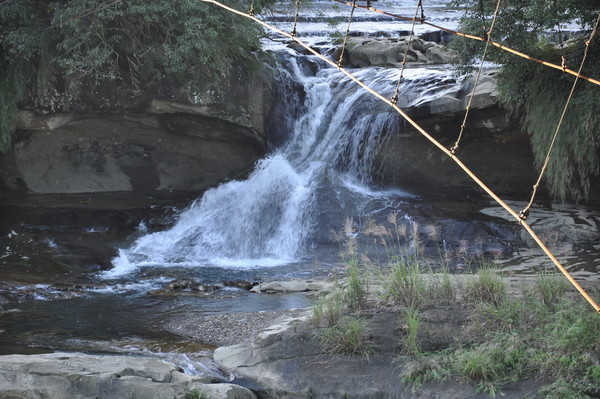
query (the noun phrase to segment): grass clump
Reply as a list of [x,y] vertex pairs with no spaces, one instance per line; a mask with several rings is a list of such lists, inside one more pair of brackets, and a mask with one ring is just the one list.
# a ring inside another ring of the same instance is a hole
[[349,265],[346,285],[344,291],[345,301],[350,308],[356,311],[361,309],[365,304],[367,292],[367,284],[364,272],[360,270],[358,259],[352,259]]
[[498,275],[495,270],[488,266],[484,266],[478,270],[476,278],[469,281],[466,286],[465,298],[468,302],[475,303],[483,303],[492,304],[498,306],[506,299],[506,284],[500,275]]
[[333,293],[316,301],[312,308],[313,318],[313,322],[318,328],[324,319],[328,327],[332,327],[336,325],[346,310],[346,305],[344,301],[344,292],[338,287]]
[[448,269],[444,267],[441,272],[433,274],[427,288],[427,294],[431,301],[437,304],[447,305],[455,303],[457,299],[457,288],[450,275]]
[[372,344],[369,340],[368,333],[368,320],[355,316],[344,316],[336,325],[322,329],[320,332],[319,337],[325,351],[331,353],[338,354],[368,356],[372,353],[373,348]]
[[384,288],[384,296],[392,302],[412,309],[420,307],[424,303],[426,288],[426,283],[424,278],[421,273],[420,267],[417,258],[410,256],[402,256],[397,258],[391,267],[389,274],[382,277]]
[[535,292],[538,294],[544,305],[551,307],[569,291],[570,287],[566,279],[561,275],[543,272],[537,276],[535,286]]
[[418,339],[418,334],[421,321],[420,310],[416,308],[408,308],[401,316],[399,320],[402,328],[405,332],[405,334],[401,339],[405,352],[409,355],[416,357],[421,355],[422,351]]

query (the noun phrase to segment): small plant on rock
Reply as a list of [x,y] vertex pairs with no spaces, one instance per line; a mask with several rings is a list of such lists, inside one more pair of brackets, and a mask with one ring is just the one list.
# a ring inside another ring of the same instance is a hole
[[342,289],[338,287],[329,295],[319,298],[313,306],[312,308],[313,318],[313,323],[318,328],[321,324],[322,320],[325,320],[328,326],[331,327],[335,326],[346,310],[346,305],[344,301],[344,297],[345,295]]

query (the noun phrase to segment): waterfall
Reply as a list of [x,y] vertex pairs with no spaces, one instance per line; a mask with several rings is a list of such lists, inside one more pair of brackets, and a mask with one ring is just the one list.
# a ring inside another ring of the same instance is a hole
[[[120,250],[113,262],[114,268],[104,273],[104,277],[112,278],[135,270],[139,267],[199,266],[208,265],[238,268],[279,265],[295,261],[306,255],[310,248],[315,230],[327,228],[320,219],[325,207],[335,214],[338,208],[347,207],[350,200],[341,198],[344,192],[354,192],[354,199],[374,194],[364,188],[372,174],[373,159],[387,132],[397,131],[402,125],[399,116],[355,84],[335,68],[321,68],[315,73],[303,63],[316,62],[309,57],[287,55],[282,63],[280,87],[294,87],[304,93],[288,92],[283,102],[284,120],[278,121],[277,127],[286,131],[275,132],[276,137],[286,137],[267,157],[258,162],[254,170],[246,180],[228,182],[209,190],[181,213],[171,229],[141,236],[128,248]],[[418,104],[431,89],[431,82],[436,80],[436,87],[447,87],[451,79],[443,72],[421,70],[410,74],[404,86],[408,94],[401,97],[400,105]],[[398,69],[369,68],[355,71],[356,76],[384,95],[391,98],[398,76]]]

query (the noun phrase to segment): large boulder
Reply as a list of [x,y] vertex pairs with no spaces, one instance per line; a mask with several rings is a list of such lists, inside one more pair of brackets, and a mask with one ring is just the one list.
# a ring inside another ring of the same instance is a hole
[[172,399],[194,397],[193,395],[202,393],[214,399],[253,399],[257,397],[250,390],[231,384],[210,384],[206,378],[186,375],[174,364],[158,359],[128,356],[106,355],[89,355],[78,353],[53,353],[36,355],[10,355],[0,356],[0,398],[25,399],[78,399],[107,398]]
[[159,190],[199,191],[217,184],[227,178],[237,178],[246,173],[265,150],[264,140],[251,129],[217,118],[179,113],[157,114],[101,114],[71,115],[62,126],[45,129],[20,131],[11,150],[0,159],[0,177],[7,188],[36,194],[123,191],[134,191],[149,192]]
[[[448,50],[445,46],[418,38],[400,37],[402,38],[350,38],[347,43],[345,62],[347,66],[357,68],[378,66],[381,67],[397,67],[401,65],[406,53],[406,63],[431,64],[441,64],[450,63],[456,55],[453,51]],[[338,48],[334,54],[334,59],[338,58],[342,48]]]

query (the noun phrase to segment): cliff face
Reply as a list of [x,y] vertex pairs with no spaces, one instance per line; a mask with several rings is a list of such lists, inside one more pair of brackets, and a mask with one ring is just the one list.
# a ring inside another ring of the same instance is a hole
[[135,191],[148,192],[168,190],[201,191],[224,180],[243,176],[264,153],[266,146],[265,122],[270,106],[270,82],[264,76],[238,71],[220,93],[205,93],[199,96],[185,89],[170,89],[142,91],[126,90],[115,87],[101,87],[98,92],[86,94],[81,103],[67,113],[41,115],[32,111],[20,112],[13,148],[0,156],[0,191],[41,194],[119,191]]
[[[465,129],[455,154],[494,191],[503,196],[527,197],[537,176],[528,136],[521,131],[518,124],[508,118],[505,112],[495,105],[496,90],[494,78],[495,70],[490,70],[483,75],[475,91]],[[382,185],[409,188],[422,193],[444,194],[464,198],[465,193],[484,194],[458,166],[410,125],[405,123],[401,134],[389,135],[378,156],[376,168],[380,173],[374,178]],[[474,77],[466,80],[455,90],[430,99],[407,109],[407,113],[422,127],[448,149],[452,147],[458,137],[474,82]]]

